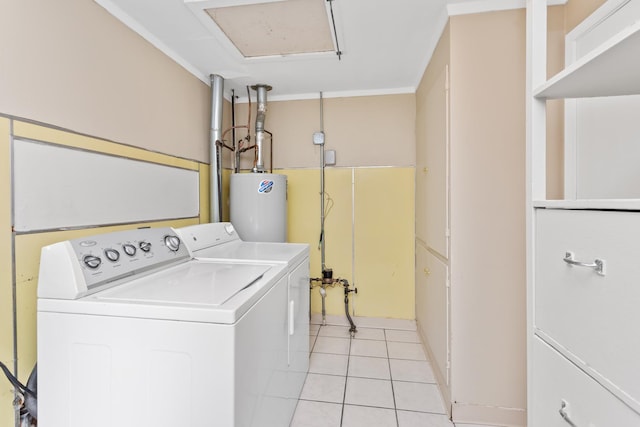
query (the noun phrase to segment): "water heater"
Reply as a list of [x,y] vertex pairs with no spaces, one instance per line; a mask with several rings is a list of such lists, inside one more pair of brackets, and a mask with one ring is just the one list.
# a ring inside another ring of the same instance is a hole
[[287,175],[264,173],[235,173],[230,176],[230,219],[240,238],[245,241],[262,242],[286,242],[286,234],[287,212],[286,208],[287,196]]

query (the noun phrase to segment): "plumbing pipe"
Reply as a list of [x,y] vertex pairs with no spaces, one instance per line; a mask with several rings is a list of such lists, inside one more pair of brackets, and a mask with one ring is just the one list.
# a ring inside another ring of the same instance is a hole
[[222,204],[221,199],[222,195],[221,168],[222,170],[221,157],[221,149],[218,144],[222,142],[222,125],[223,103],[224,80],[220,75],[212,74],[210,76],[212,92],[211,99],[211,121],[210,144],[210,183],[211,193],[210,202],[211,206],[210,211],[210,222],[220,222],[222,215]]
[[250,87],[256,91],[257,95],[257,113],[255,125],[256,141],[256,157],[253,172],[258,172],[260,173],[265,171],[264,166],[263,153],[264,131],[264,123],[266,115],[267,105],[267,91],[271,90],[273,87],[263,84],[260,84]]
[[349,313],[349,293],[352,292],[357,293],[357,287],[350,291],[348,282],[346,279],[342,279],[341,282],[344,288],[344,297],[345,313],[348,320],[350,324],[350,328],[349,331],[352,338],[354,337],[357,330],[356,326],[351,317]]
[[326,290],[323,284],[319,289],[320,295],[321,295],[322,309],[322,326],[326,326],[326,314],[325,306]]
[[[321,209],[321,231],[320,236],[321,258],[321,268],[323,273],[326,269],[325,258],[325,234],[324,230],[325,220],[325,154],[324,143],[321,144],[320,161],[320,166],[321,172],[320,181],[321,189],[320,187]],[[324,133],[323,112],[323,93],[320,92],[320,131]],[[323,318],[324,316],[324,310],[323,312]]]
[[269,151],[270,157],[270,162],[269,173],[273,173],[273,133],[270,132],[266,130],[264,132],[269,135],[270,139],[270,147]]
[[[236,131],[235,108],[235,91],[236,90],[232,89],[231,94],[231,101],[232,129],[231,134],[232,132],[232,144],[234,156],[234,162],[233,167],[234,173],[239,173],[239,155],[238,148],[236,144]],[[223,136],[224,139],[224,133]]]

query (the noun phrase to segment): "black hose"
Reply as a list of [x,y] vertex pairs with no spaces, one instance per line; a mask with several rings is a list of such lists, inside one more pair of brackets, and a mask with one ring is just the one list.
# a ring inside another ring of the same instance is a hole
[[24,404],[24,408],[34,421],[38,419],[37,410],[37,400],[36,396],[37,392],[37,363],[33,369],[29,377],[26,385],[26,389],[32,390],[34,394],[26,394]]
[[4,363],[0,362],[0,367],[5,374],[8,379],[14,387],[22,392],[30,395],[35,398],[37,397],[36,393],[21,383],[10,371]]

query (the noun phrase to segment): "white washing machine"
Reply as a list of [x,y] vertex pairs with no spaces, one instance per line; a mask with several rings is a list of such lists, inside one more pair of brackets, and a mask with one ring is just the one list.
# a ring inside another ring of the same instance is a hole
[[267,426],[281,427],[288,425],[290,415],[281,413],[274,401],[288,401],[289,396],[278,395],[272,379],[287,368],[287,270],[285,265],[276,263],[249,263],[193,259],[171,228],[149,228],[106,234],[58,243],[42,248],[38,291],[38,384],[39,426],[44,427],[133,427],[218,426],[222,427]]
[[239,236],[231,223],[211,223],[185,227],[175,230],[195,259],[220,261],[264,263],[275,262],[286,266],[288,290],[287,300],[288,336],[288,368],[279,381],[283,391],[278,394],[284,394],[291,397],[289,405],[283,409],[292,414],[305,381],[309,365],[309,295],[310,283],[309,248],[309,244],[262,242],[244,242]]

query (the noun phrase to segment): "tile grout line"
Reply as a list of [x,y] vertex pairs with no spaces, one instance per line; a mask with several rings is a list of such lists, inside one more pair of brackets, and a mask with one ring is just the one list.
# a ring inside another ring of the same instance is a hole
[[351,336],[349,339],[349,349],[347,355],[347,366],[345,376],[345,384],[344,388],[342,406],[341,410],[340,427],[342,426],[344,417],[344,413],[346,398],[346,394],[349,375],[349,368],[351,352],[351,347],[353,338]]
[[398,412],[394,387],[393,381],[393,377],[391,368],[390,357],[387,338],[387,333],[386,329],[383,329],[383,333],[385,338],[385,347],[387,354],[387,362],[389,370],[389,374],[390,382],[392,393],[394,408],[394,413],[396,422],[396,426],[399,426]]

